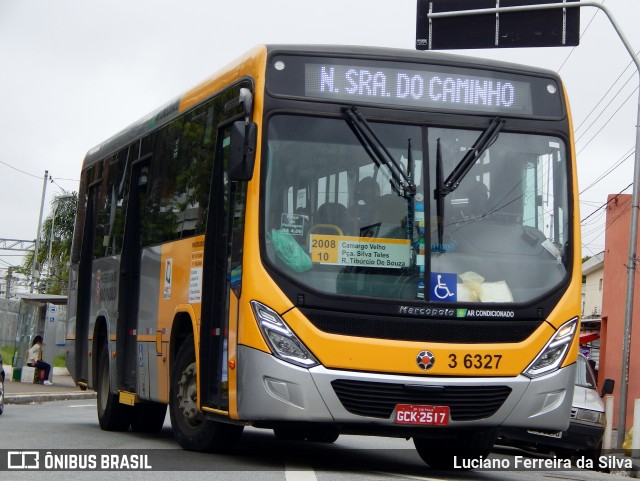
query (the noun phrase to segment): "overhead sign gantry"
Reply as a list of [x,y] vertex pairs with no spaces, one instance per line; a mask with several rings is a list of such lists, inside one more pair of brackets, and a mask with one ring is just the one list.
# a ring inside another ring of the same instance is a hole
[[[416,38],[416,49],[421,50],[500,48],[533,47],[577,46],[579,42],[579,8],[554,9],[535,9],[523,11],[508,11],[509,7],[531,6],[534,2],[538,6],[554,3],[563,3],[555,0],[418,0]],[[459,16],[432,17],[431,14],[445,12],[465,12]],[[564,0],[568,5],[577,0]],[[469,15],[470,11],[478,11],[473,15]],[[501,12],[496,12],[495,8],[500,8]],[[490,10],[485,13],[479,11]]]
[[29,251],[33,251],[35,246],[35,240],[3,239],[0,238],[0,250],[8,250]]

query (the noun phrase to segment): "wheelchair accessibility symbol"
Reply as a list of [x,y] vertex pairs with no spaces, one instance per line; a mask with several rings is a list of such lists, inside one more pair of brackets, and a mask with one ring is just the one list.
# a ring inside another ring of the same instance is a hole
[[457,299],[457,274],[451,273],[438,273],[434,272],[430,274],[430,300],[435,301],[444,301],[455,302]]

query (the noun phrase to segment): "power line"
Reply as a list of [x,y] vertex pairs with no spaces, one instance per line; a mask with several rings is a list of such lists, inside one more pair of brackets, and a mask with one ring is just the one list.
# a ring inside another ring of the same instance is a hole
[[[587,222],[581,224],[583,235],[588,235],[596,232],[596,231],[602,227],[599,223],[606,214],[606,211],[598,210],[598,217],[592,219]],[[585,229],[589,227],[589,228],[593,229],[588,231]],[[599,224],[594,228],[592,227],[596,224]]]
[[[49,176],[49,182],[55,185],[60,189],[61,189],[65,196],[66,195],[70,195],[70,193],[56,182],[56,180],[52,177],[54,176]],[[70,178],[69,180],[71,180]]]
[[42,178],[42,176],[36,175],[26,172],[11,165],[3,161],[0,161],[0,163],[10,168],[28,176],[40,179]]
[[636,87],[627,98],[609,118],[601,127],[591,138],[576,154],[580,154],[595,138],[609,123],[614,116],[615,116],[631,97],[638,89],[638,87]]
[[600,205],[602,202],[598,200],[599,201],[591,201],[583,199],[579,199],[579,203],[582,204],[592,207],[600,206]]
[[[610,100],[609,102],[578,137],[577,136],[576,143],[589,131],[605,112],[608,108],[612,106],[613,101],[621,94],[623,90],[632,79],[635,78],[636,73],[632,73],[630,77],[624,83]],[[587,117],[588,118],[595,110],[613,88],[617,80],[615,80],[610,89],[606,92],[599,102],[590,113]],[[576,133],[580,126],[573,131]],[[623,102],[623,104],[626,103],[628,99]],[[584,120],[583,122],[581,125],[584,125]]]
[[[631,61],[620,74],[616,80],[612,83],[610,87],[591,110],[580,124],[574,130],[576,133],[593,113],[597,108],[605,99],[609,93],[613,90],[614,87],[630,66],[634,63]],[[635,71],[632,74],[614,96],[612,100],[616,98],[621,91],[635,75]],[[606,110],[606,106],[605,108],[600,115]],[[640,51],[637,53],[640,54]],[[589,127],[591,127],[592,123]]]
[[635,148],[633,147],[624,154],[622,158],[616,161],[614,165],[610,167],[602,174],[588,186],[578,194],[581,195],[588,190],[596,185],[610,174],[632,156],[635,152]]
[[[22,170],[6,162],[0,160],[0,164],[4,165],[12,169],[28,176],[40,179],[43,177],[40,175],[36,175]],[[67,190],[60,186],[56,181],[53,176],[49,176],[49,181],[54,184],[66,193],[67,193]],[[57,178],[57,180],[64,181],[75,182],[79,182],[79,179],[61,178]]]
[[58,177],[57,179],[63,181],[79,182],[79,179],[62,178]]
[[[631,205],[630,203],[614,218],[609,220],[605,225],[603,234],[617,221],[631,211]],[[599,230],[599,228],[590,231],[586,233],[583,232],[583,238]],[[618,194],[613,198],[603,205],[606,206],[612,201],[616,201],[620,194]],[[583,242],[582,245],[583,249],[587,249],[591,250],[588,244]],[[602,245],[598,244],[598,246],[605,247]]]
[[599,211],[602,209],[607,207],[610,202],[614,200],[626,190],[633,185],[633,182],[627,186],[623,189],[614,197],[603,204],[601,206],[586,217],[581,220],[581,225],[588,219],[594,215]]

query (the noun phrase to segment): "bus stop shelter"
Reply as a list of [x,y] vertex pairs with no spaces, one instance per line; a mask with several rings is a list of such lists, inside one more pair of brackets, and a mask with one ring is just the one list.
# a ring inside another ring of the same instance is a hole
[[43,339],[43,360],[53,366],[53,359],[58,351],[63,351],[66,333],[66,313],[67,297],[60,295],[34,294],[22,294],[20,298],[20,304],[15,343],[15,351],[12,362],[13,373],[12,380],[19,381],[22,373],[22,368],[25,362],[25,354],[35,337],[39,334]]

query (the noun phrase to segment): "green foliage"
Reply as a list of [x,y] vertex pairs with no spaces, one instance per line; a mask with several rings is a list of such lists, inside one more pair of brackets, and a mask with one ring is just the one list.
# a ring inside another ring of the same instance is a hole
[[[8,366],[12,365],[13,358],[15,350],[15,346],[13,345],[8,345],[0,346],[0,354],[2,358],[3,365]],[[64,354],[61,354],[54,357],[53,362],[53,367],[66,367],[66,359]]]
[[[38,253],[37,266],[40,266],[40,284],[34,287],[36,292],[51,294],[65,294],[68,287],[71,245],[77,205],[77,192],[70,195],[58,196],[53,199],[51,212],[42,224],[40,235],[40,244]],[[34,254],[30,252],[26,255],[22,266],[16,271],[30,278]]]

